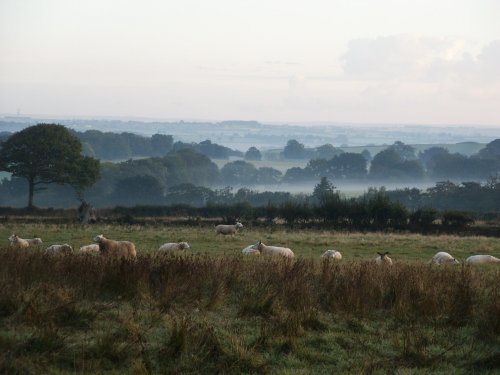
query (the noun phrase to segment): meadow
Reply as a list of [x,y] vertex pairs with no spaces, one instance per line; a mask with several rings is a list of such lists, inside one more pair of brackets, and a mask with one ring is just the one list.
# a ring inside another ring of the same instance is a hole
[[[448,251],[462,261],[469,255],[479,253],[500,256],[500,238],[436,236],[388,233],[350,233],[330,231],[285,229],[279,226],[267,228],[245,228],[234,237],[216,237],[212,226],[143,226],[99,225],[91,226],[5,223],[0,226],[0,373],[88,373],[173,374],[221,373],[322,374],[343,373],[454,374],[499,373],[500,366],[500,269],[493,266],[472,267],[461,265],[453,267],[432,266],[426,263],[438,251]],[[109,238],[132,240],[138,247],[137,261],[119,261],[79,254],[52,257],[44,255],[42,249],[52,243],[69,243],[75,248],[92,242],[94,236],[101,233]],[[297,256],[292,260],[240,256],[239,250],[259,240],[269,244],[291,247]],[[8,248],[7,237],[14,232],[23,237],[43,237],[43,248],[18,251]],[[155,251],[162,242],[188,241],[191,246],[189,253],[173,256],[160,256]],[[372,261],[378,251],[388,251],[395,264],[391,267],[375,267]],[[338,263],[323,261],[320,256],[328,247],[340,250],[344,258]]]

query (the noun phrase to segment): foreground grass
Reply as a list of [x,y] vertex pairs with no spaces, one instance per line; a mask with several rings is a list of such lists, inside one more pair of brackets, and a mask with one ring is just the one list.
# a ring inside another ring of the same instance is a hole
[[[447,250],[462,258],[474,251],[498,253],[498,240],[485,238],[433,237],[373,234],[346,234],[312,231],[262,231],[247,229],[234,238],[216,238],[211,228],[87,227],[34,225],[0,228],[0,235],[6,238],[11,231],[41,236],[47,244],[69,242],[75,247],[88,243],[97,232],[116,238],[133,240],[139,246],[139,256],[136,262],[120,262],[78,254],[62,257],[50,257],[37,250],[20,251],[0,247],[0,373],[193,373],[239,373],[319,374],[344,373],[463,374],[500,372],[500,273],[497,267],[431,267],[424,262],[438,250]],[[239,249],[260,238],[270,243],[288,245],[299,255],[296,260],[246,258],[239,255]],[[158,243],[187,239],[193,247],[192,254],[171,257],[155,254]],[[377,268],[369,261],[377,249],[388,249],[396,262],[392,268]],[[338,248],[345,255],[342,263],[322,262],[318,257],[326,247]]]

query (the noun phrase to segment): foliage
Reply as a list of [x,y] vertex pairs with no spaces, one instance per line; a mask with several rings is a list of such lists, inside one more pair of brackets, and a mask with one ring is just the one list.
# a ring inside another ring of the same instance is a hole
[[83,199],[83,190],[92,185],[99,178],[99,164],[95,159],[81,155],[81,142],[76,138],[62,125],[50,124],[39,124],[26,128],[19,132],[15,133],[4,142],[0,151],[0,168],[11,173],[15,176],[25,178],[28,182],[28,207],[33,207],[33,197],[36,186],[54,183],[62,185],[68,184],[74,187],[79,197]]
[[283,156],[287,159],[303,159],[307,157],[306,153],[305,146],[297,141],[293,139],[289,140],[284,148],[283,152]]
[[395,142],[392,146],[376,154],[371,162],[370,175],[371,178],[377,180],[414,180],[421,179],[424,175],[424,171],[421,162],[415,159],[415,151],[413,147],[405,145],[401,142]]
[[238,156],[238,157],[243,155],[240,151],[236,151],[224,146],[213,143],[209,140],[206,140],[199,143],[186,143],[178,141],[174,145],[173,149],[176,151],[183,149],[190,149],[202,154],[210,158],[223,159],[227,159],[231,156]]
[[208,157],[191,149],[179,149],[181,150],[169,152],[162,160],[168,174],[167,186],[177,185],[183,183],[190,183],[196,185],[200,185],[208,187],[220,184],[221,180],[221,174],[216,164],[211,161]]
[[113,193],[113,203],[116,205],[129,205],[131,201],[136,202],[136,204],[153,204],[160,205],[164,203],[164,188],[160,182],[154,177],[150,175],[138,175],[136,176],[126,177],[116,180]]
[[478,152],[478,157],[482,159],[490,159],[498,161],[500,160],[500,139],[495,139]]
[[310,158],[323,159],[329,160],[330,159],[335,157],[336,156],[343,154],[342,150],[334,147],[333,145],[329,144],[325,144],[315,148],[311,153],[310,151]]
[[252,146],[246,151],[245,156],[244,155],[245,160],[261,160],[262,158],[262,156],[260,152],[257,148]]
[[306,168],[310,169],[315,176],[318,177],[325,176],[337,180],[352,180],[359,181],[365,178],[367,173],[367,167],[365,158],[361,154],[347,153],[343,153],[328,160],[322,159],[316,159],[310,160]]
[[133,157],[156,156],[163,156],[173,149],[173,137],[169,135],[156,134],[151,137],[146,137],[131,133],[124,132],[122,133],[102,132],[98,130],[88,130],[84,132],[72,132],[85,146],[84,150],[86,155],[93,156],[100,159],[109,160],[119,160],[128,159]]
[[253,185],[257,183],[257,171],[253,164],[242,160],[237,160],[239,161],[230,162],[224,165],[221,169],[221,173],[224,183],[228,185]]

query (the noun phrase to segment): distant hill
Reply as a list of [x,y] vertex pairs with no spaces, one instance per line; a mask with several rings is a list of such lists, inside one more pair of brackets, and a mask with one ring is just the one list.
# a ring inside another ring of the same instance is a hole
[[[132,121],[101,119],[19,119],[19,120],[0,118],[0,130],[12,132],[40,122],[53,122],[63,124],[76,131],[97,130],[104,132],[120,133],[125,132],[149,137],[155,134],[171,135],[175,140],[185,143],[199,143],[207,140],[226,147],[244,152],[253,145],[261,150],[283,148],[289,139],[294,139],[308,147],[315,147],[328,143],[336,147],[367,147],[364,145],[380,146],[392,144],[397,141],[413,145],[441,145],[458,144],[463,142],[485,144],[500,137],[500,128],[489,128],[477,126],[436,126],[380,124],[375,125],[339,123],[311,125],[264,124],[256,121],[241,121],[237,120],[217,122],[201,121],[178,121],[174,122],[158,121]],[[464,153],[470,148],[466,145]]]

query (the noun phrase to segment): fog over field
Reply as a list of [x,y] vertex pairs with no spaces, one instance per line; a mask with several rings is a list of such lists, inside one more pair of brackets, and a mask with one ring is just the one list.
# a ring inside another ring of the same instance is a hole
[[[0,131],[15,132],[39,122],[52,122],[61,124],[77,131],[97,130],[105,132],[128,132],[150,137],[154,134],[165,134],[172,135],[175,141],[192,142],[210,141],[245,152],[251,145],[263,150],[270,149],[283,148],[289,139],[296,139],[307,147],[314,147],[328,143],[338,147],[355,147],[350,152],[361,152],[363,146],[386,146],[398,141],[408,144],[453,144],[467,142],[472,142],[484,144],[500,137],[500,127],[490,127],[474,125],[425,125],[413,124],[327,123],[267,123],[255,121],[247,121],[229,120],[220,122],[212,121],[164,121],[154,120],[90,118],[85,119],[57,117],[40,117],[4,116],[0,121]],[[455,151],[468,154],[467,149]],[[480,146],[473,149],[475,153]]]

